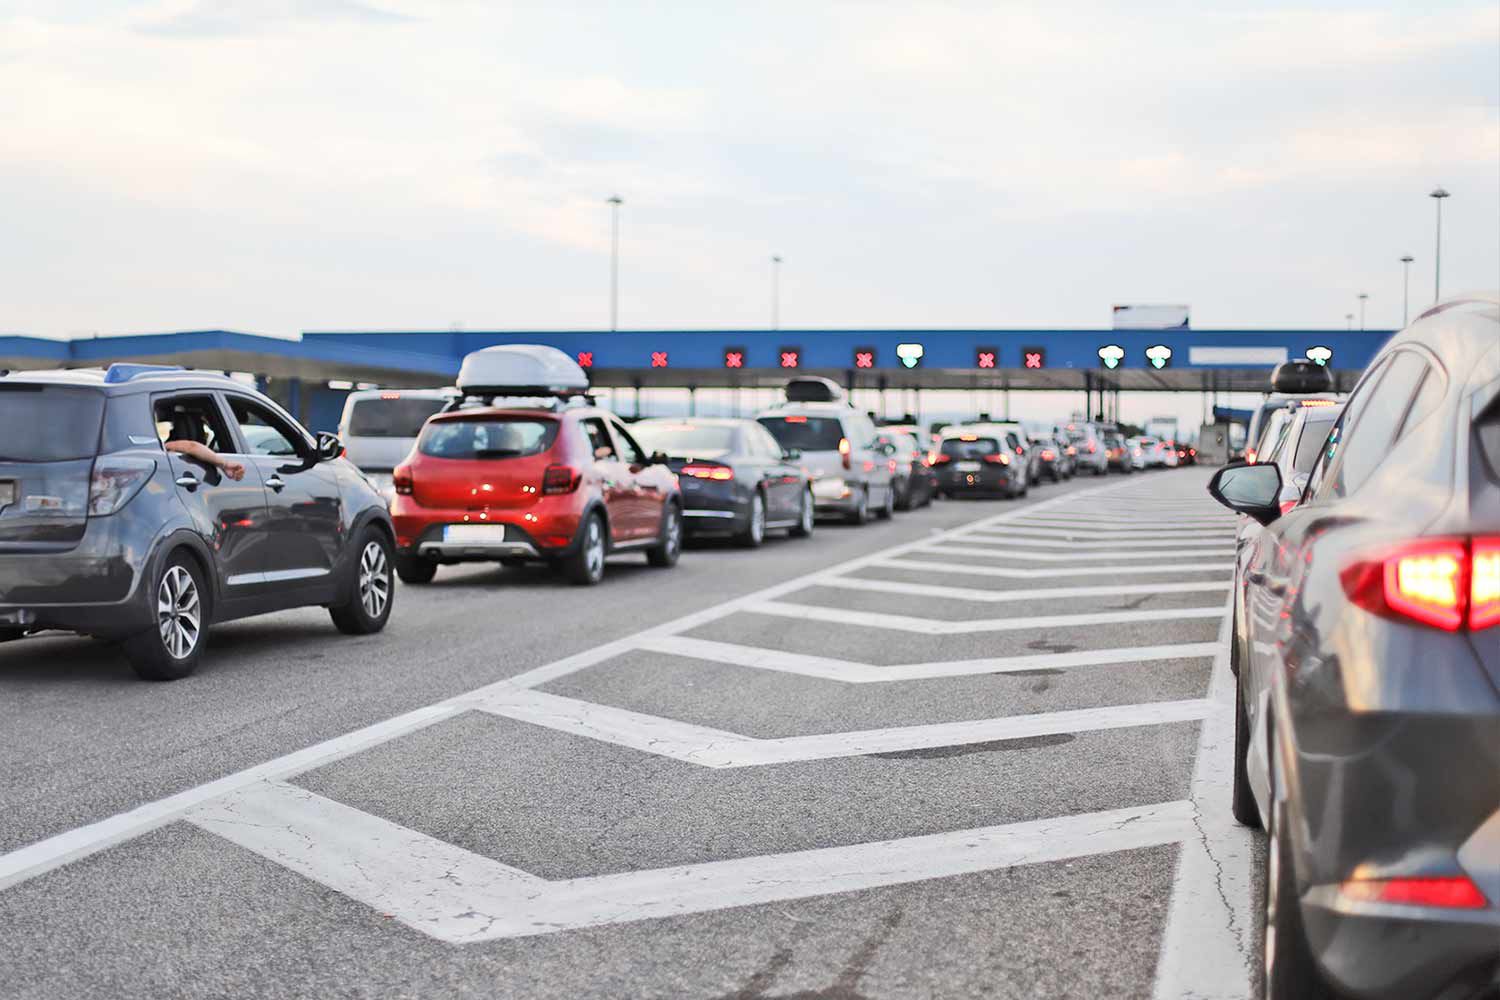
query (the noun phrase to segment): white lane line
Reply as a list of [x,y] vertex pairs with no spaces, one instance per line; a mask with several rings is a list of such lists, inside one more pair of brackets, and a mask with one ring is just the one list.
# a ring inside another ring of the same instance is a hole
[[814,677],[851,683],[876,683],[1039,670],[1123,665],[1160,660],[1214,656],[1218,646],[1212,642],[1132,647],[880,666],[828,657],[788,652],[683,636],[665,636],[640,642],[640,649],[726,664]]
[[1230,580],[1177,583],[1158,583],[1029,589],[993,590],[849,577],[816,580],[811,586],[988,603],[999,603],[1106,596],[1146,595],[1221,591],[1231,588]]
[[1153,1000],[1248,1000],[1259,951],[1252,874],[1256,834],[1235,822],[1230,811],[1234,742],[1234,678],[1228,666],[1229,606],[1226,602],[1208,697],[1214,708],[1202,724],[1191,787],[1195,835],[1183,841],[1158,963]]
[[1004,546],[1020,549],[1059,549],[1071,551],[1093,552],[1104,550],[1129,550],[1133,553],[1144,553],[1222,548],[1233,544],[1234,536],[1230,531],[1221,537],[1209,536],[1194,538],[1157,539],[1145,541],[1090,537],[1086,539],[1060,537],[1055,534],[1042,535],[1025,532],[973,532],[953,537],[953,541],[980,547]]
[[1169,525],[1171,531],[1211,531],[1235,527],[1235,521],[1222,518],[1200,518],[1158,517],[1154,520],[1138,517],[1121,517],[1112,516],[1079,518],[1067,517],[1052,513],[1019,519],[1015,522],[1020,526],[1117,532],[1158,533],[1168,529],[1162,526]]
[[745,603],[774,598],[810,585],[824,577],[857,570],[888,556],[910,550],[933,539],[987,525],[1004,523],[1019,515],[1069,502],[1080,496],[1111,492],[1115,487],[1110,485],[1053,498],[979,519],[953,529],[864,556],[766,588],[523,673],[516,676],[288,754],[253,767],[0,855],[0,890],[155,829],[180,817],[185,810],[265,778],[285,778],[396,738],[450,717],[462,708],[463,699],[489,691],[540,685],[634,649],[639,638],[683,631],[724,617]]
[[[1189,803],[1179,801],[853,845],[558,881],[540,880],[511,867],[291,786],[268,784],[192,816],[197,825],[437,939],[457,944],[541,934],[834,894],[1177,843],[1193,835]],[[339,849],[308,851],[325,837]]]
[[[918,551],[925,553],[960,554],[980,558],[1010,558],[1040,562],[1059,563],[1084,562],[1095,559],[1112,559],[1159,560],[1169,556],[1174,550],[1153,550],[1149,551],[1104,549],[1100,550],[1056,552],[1024,549],[1008,543],[993,545],[962,539],[924,545]],[[1231,541],[1209,547],[1185,547],[1192,558],[1203,558],[1215,556],[1230,557],[1234,550]]]
[[517,690],[473,702],[476,709],[572,735],[617,745],[703,767],[719,769],[765,766],[1049,736],[1198,721],[1212,708],[1210,701],[1199,699],[1121,705],[954,722],[766,739],[757,738],[532,690]]
[[763,601],[740,608],[741,612],[937,636],[989,632],[1074,628],[1089,626],[1221,618],[1225,612],[1223,607],[1122,610],[1043,616],[957,620],[941,619],[790,603],[779,601]]
[[1169,566],[1142,566],[1064,567],[1040,569],[1029,569],[927,561],[891,557],[880,559],[871,564],[882,568],[937,572],[949,574],[990,576],[1014,579],[1033,579],[1055,577],[1137,575],[1197,572],[1227,573],[1233,569],[1232,563],[1181,563]]

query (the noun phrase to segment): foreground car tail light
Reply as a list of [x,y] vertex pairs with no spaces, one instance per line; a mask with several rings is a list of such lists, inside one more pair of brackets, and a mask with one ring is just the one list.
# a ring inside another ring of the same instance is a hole
[[846,438],[841,438],[838,447],[839,454],[841,455],[843,468],[847,470],[852,468],[851,447],[849,440]]
[[409,467],[402,466],[395,469],[392,476],[393,487],[396,494],[401,495],[411,495],[413,491],[413,481]]
[[111,515],[120,509],[135,496],[156,471],[156,461],[148,459],[114,458],[110,459],[101,459],[95,464],[91,479],[87,507],[88,517],[99,517]]
[[1449,631],[1459,630],[1466,622],[1472,631],[1500,624],[1500,538],[1480,537],[1472,539],[1426,539],[1397,546],[1374,557],[1355,561],[1342,570],[1341,581],[1348,596],[1358,606],[1387,617],[1402,617]]
[[577,488],[581,477],[578,470],[570,466],[564,465],[548,465],[544,472],[541,492],[545,495],[557,495],[571,493]]
[[1400,878],[1386,880],[1368,879],[1344,881],[1339,890],[1346,898],[1363,902],[1376,902],[1455,909],[1484,909],[1488,904],[1487,899],[1475,884],[1465,876],[1452,877]]
[[732,468],[720,465],[700,464],[690,464],[683,467],[680,474],[689,476],[693,478],[720,481],[730,481],[734,479],[734,473]]

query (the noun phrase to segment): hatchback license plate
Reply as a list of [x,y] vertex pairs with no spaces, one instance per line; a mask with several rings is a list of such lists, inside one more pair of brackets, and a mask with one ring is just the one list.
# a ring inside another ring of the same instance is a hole
[[444,530],[444,541],[452,543],[495,544],[503,543],[506,539],[506,530],[504,525],[447,525]]
[[972,472],[981,470],[981,463],[976,461],[964,461],[956,464],[956,470],[964,472]]

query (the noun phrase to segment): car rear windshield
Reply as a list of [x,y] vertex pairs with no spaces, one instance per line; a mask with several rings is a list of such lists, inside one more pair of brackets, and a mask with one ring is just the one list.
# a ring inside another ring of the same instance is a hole
[[104,393],[93,389],[34,385],[0,385],[0,427],[8,430],[0,442],[0,461],[31,462],[67,461],[95,457],[98,447],[105,401]]
[[631,433],[647,452],[662,452],[670,456],[683,457],[716,458],[729,454],[734,446],[735,428],[719,425],[637,423],[631,427]]
[[758,420],[774,436],[783,449],[797,449],[804,452],[836,451],[845,435],[841,422],[837,418],[790,415],[782,417],[763,417]]
[[397,396],[392,397],[370,398],[358,400],[352,406],[347,434],[352,437],[395,438],[415,438],[429,417],[441,410],[446,400],[419,397]]
[[418,441],[418,450],[421,454],[437,458],[498,460],[536,455],[549,449],[557,437],[558,425],[555,420],[518,418],[512,419],[489,419],[447,420],[427,424]]
[[1330,429],[1339,411],[1330,411],[1315,418],[1310,415],[1305,421],[1294,459],[1294,472],[1299,473],[1309,473],[1324,444],[1327,440]]
[[998,454],[1001,450],[999,443],[994,438],[976,438],[968,440],[957,438],[943,440],[940,446],[940,453],[955,459],[976,459],[991,455]]

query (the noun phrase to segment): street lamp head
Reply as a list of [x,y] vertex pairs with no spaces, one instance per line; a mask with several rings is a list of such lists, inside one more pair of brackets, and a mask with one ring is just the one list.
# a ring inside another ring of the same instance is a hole
[[613,195],[607,199],[606,198],[607,203],[616,206],[623,204],[623,199],[618,195]]
[[1366,300],[1370,297],[1368,293],[1358,293],[1357,298],[1361,300]]
[[779,264],[783,262],[783,258],[779,255],[774,255],[771,257],[771,261],[776,264]]
[[1443,199],[1451,196],[1448,191],[1441,187],[1437,187],[1431,192],[1429,196],[1435,199]]
[[1403,255],[1400,259],[1401,262],[1407,264],[1414,262],[1414,257],[1408,254],[1409,255]]

